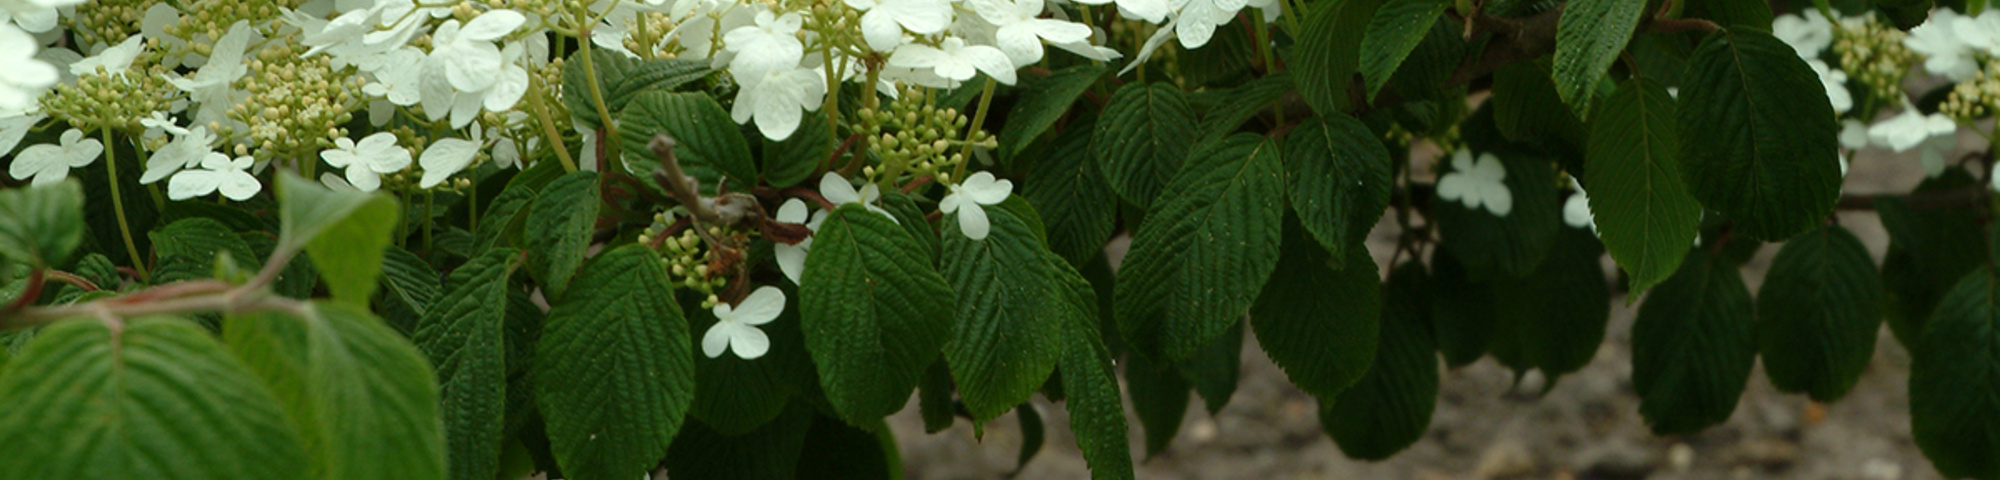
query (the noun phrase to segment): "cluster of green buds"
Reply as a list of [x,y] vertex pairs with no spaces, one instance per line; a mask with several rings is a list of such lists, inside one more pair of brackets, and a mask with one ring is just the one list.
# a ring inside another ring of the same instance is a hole
[[81,75],[74,84],[59,84],[42,99],[42,110],[52,116],[81,129],[111,128],[129,131],[142,130],[137,120],[146,118],[153,112],[169,110],[175,99],[180,98],[180,91],[167,80],[166,69],[154,63],[152,55],[141,55],[125,72],[110,73],[100,67],[97,71]]
[[[283,9],[296,9],[304,0],[244,1],[237,0],[198,0],[182,9],[182,15],[178,22],[166,28],[167,36],[187,40],[195,45],[191,53],[207,56],[215,40],[222,38],[233,24],[239,21],[247,21],[251,27],[274,27],[282,13]],[[175,55],[189,52],[167,52]],[[206,41],[194,41],[205,36]]]
[[97,0],[90,3],[87,8],[78,8],[75,15],[66,18],[66,28],[75,33],[81,43],[88,45],[94,44],[105,45],[115,44],[139,32],[141,23],[148,9],[160,0]]
[[623,44],[627,50],[647,59],[665,59],[676,58],[678,54],[678,43],[666,42],[675,25],[670,16],[664,13],[652,12],[641,12],[633,22]]
[[237,80],[236,86],[248,95],[227,111],[227,116],[248,126],[243,140],[257,148],[254,155],[261,159],[288,157],[306,158],[333,145],[334,139],[347,137],[342,126],[352,120],[352,110],[362,105],[360,93],[362,80],[348,69],[335,69],[329,56],[319,55],[305,58],[306,47],[298,42],[280,41],[263,50],[248,62],[248,74]]
[[705,296],[702,308],[711,308],[719,301],[715,292],[727,286],[727,278],[712,270],[710,266],[714,258],[714,251],[705,245],[700,234],[694,228],[706,228],[711,237],[723,237],[733,233],[720,226],[713,225],[689,227],[671,235],[667,230],[674,221],[674,216],[669,213],[656,213],[650,226],[638,236],[638,243],[648,245],[658,244],[662,264],[668,272],[668,280],[672,284],[690,289]]
[[1971,80],[1957,84],[1940,106],[1940,112],[1962,124],[1971,124],[1977,120],[2000,111],[2000,59],[1986,62],[1981,72]]
[[1832,49],[1836,55],[1837,67],[1847,72],[1853,80],[1864,86],[1873,99],[1901,99],[1903,89],[1902,81],[1918,60],[1916,54],[1903,45],[1903,40],[1908,34],[1871,17],[1865,19],[1837,22],[1834,27]]
[[997,146],[997,138],[978,128],[962,137],[969,119],[954,107],[937,108],[934,97],[921,87],[906,88],[897,99],[880,109],[866,108],[858,109],[859,129],[869,148],[881,159],[881,167],[870,166],[863,172],[871,179],[886,179],[894,181],[906,174],[916,177],[935,176],[940,172],[950,171],[966,161],[966,145],[991,149]]

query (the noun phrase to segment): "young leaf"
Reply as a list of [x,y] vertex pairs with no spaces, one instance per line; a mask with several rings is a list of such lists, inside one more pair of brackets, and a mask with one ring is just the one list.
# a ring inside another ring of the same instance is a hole
[[1422,266],[1413,261],[1396,268],[1384,284],[1380,343],[1372,366],[1354,386],[1331,398],[1320,397],[1320,421],[1342,452],[1350,458],[1369,460],[1384,459],[1416,442],[1428,428],[1438,395],[1438,363],[1425,309],[1427,291]]
[[1493,285],[1496,323],[1489,348],[1495,359],[1519,373],[1538,368],[1546,378],[1544,390],[1552,388],[1561,375],[1581,369],[1593,358],[1603,341],[1609,316],[1610,291],[1600,264],[1603,249],[1585,228],[1566,228],[1558,237],[1549,254],[1531,275],[1522,280],[1497,282]]
[[619,115],[619,141],[629,173],[647,179],[660,162],[648,145],[657,134],[666,133],[676,138],[675,155],[684,171],[697,179],[703,192],[714,193],[724,174],[738,191],[757,184],[757,165],[751,156],[748,142],[731,117],[712,96],[704,92],[684,92],[648,91],[638,95]]
[[957,297],[952,338],[942,350],[958,387],[958,394],[976,424],[991,420],[1028,399],[1053,371],[1060,352],[1059,318],[1052,309],[1069,307],[1061,302],[1052,264],[1044,261],[1048,253],[1031,225],[1009,208],[985,208],[992,233],[983,240],[972,240],[959,233],[958,214],[946,217],[942,272]]
[[1681,143],[1681,160],[1690,191],[1703,205],[1735,218],[1738,231],[1759,239],[1780,240],[1816,227],[1834,210],[1842,179],[1838,163],[1837,124],[1822,83],[1792,47],[1765,32],[1743,29],[1726,29],[1709,35],[1695,52],[1683,80],[1679,116],[1680,132],[1691,141]]
[[528,256],[527,268],[552,300],[560,301],[583,260],[593,236],[600,202],[597,172],[577,171],[563,176],[547,185],[531,203],[525,226]]
[[881,418],[902,408],[924,371],[952,335],[953,292],[933,266],[921,242],[887,217],[852,204],[837,208],[820,227],[800,283],[801,325],[828,401],[844,421],[857,426],[878,425]]
[[493,249],[452,271],[444,297],[423,315],[412,338],[437,371],[446,435],[448,470],[454,480],[488,480],[498,474],[508,367],[505,362],[506,348],[503,330],[507,304],[507,280],[520,252],[510,249]]
[[1028,166],[1022,194],[1043,217],[1046,222],[1049,248],[1074,265],[1082,265],[1098,256],[1114,231],[1118,200],[1097,165],[1092,162],[1087,147],[1091,137],[1089,129],[1073,128],[1056,137],[1043,157]]
[[1265,353],[1283,370],[1294,385],[1317,398],[1331,399],[1358,381],[1374,361],[1379,337],[1382,305],[1380,281],[1375,263],[1364,248],[1354,248],[1345,253],[1349,258],[1336,270],[1331,255],[1310,239],[1296,223],[1289,221],[1278,265],[1250,312],[1253,329]]
[[1364,124],[1350,116],[1340,113],[1330,113],[1303,122],[1286,138],[1285,160],[1287,195],[1300,223],[1325,250],[1336,268],[1346,258],[1350,245],[1359,246],[1387,208],[1392,181],[1391,162],[1383,145]]
[[1195,116],[1183,93],[1170,83],[1132,83],[1120,88],[1113,96],[1096,123],[1089,147],[1092,156],[1103,170],[1104,176],[1119,197],[1141,207],[1148,206],[1180,169],[1196,139],[1197,131]]
[[1115,293],[1119,329],[1134,350],[1162,362],[1180,362],[1238,321],[1249,307],[1277,263],[1282,217],[1282,166],[1276,143],[1251,134],[1238,134],[1191,154],[1186,169],[1174,178],[1139,229],[1118,278]]
[[1995,322],[2000,319],[2000,310],[1993,307],[2000,298],[1992,267],[1982,267],[1962,277],[1940,304],[1911,350],[1909,393],[1912,431],[1918,446],[1942,475],[1951,478],[2000,478],[2000,399],[1990,394],[2000,388],[2000,334],[1996,334]]
[[1125,374],[1133,409],[1141,422],[1144,432],[1146,456],[1150,458],[1165,450],[1179,431],[1191,399],[1191,388],[1183,377],[1170,366],[1158,364],[1142,355],[1133,354],[1126,357]]
[[1749,377],[1755,358],[1753,304],[1741,277],[1734,267],[1700,250],[1692,250],[1678,272],[1654,288],[1641,307],[1632,328],[1633,384],[1641,398],[1640,413],[1657,435],[1690,434],[1726,420],[1734,410]]
[[1648,2],[1644,0],[1578,0],[1567,5],[1558,24],[1553,79],[1561,98],[1579,118],[1587,118],[1591,110],[1592,93],[1631,38]]
[[1364,77],[1368,92],[1368,99],[1372,101],[1403,62],[1425,37],[1450,2],[1443,0],[1385,0],[1381,7],[1374,12],[1361,43],[1360,71]]
[[84,196],[82,187],[75,181],[66,181],[52,186],[29,188],[19,188],[0,191],[0,258],[8,258],[38,267],[60,266],[81,242],[83,234]]
[[1017,462],[1011,474],[1018,474],[1034,457],[1042,449],[1045,439],[1046,428],[1043,418],[1032,403],[1023,403],[1014,408],[1023,438],[1021,449],[1017,457]]
[[444,438],[440,421],[440,397],[430,365],[418,349],[367,311],[345,303],[315,302],[299,316],[276,313],[230,318],[224,323],[224,337],[231,351],[271,386],[279,402],[303,437],[309,463],[303,464],[320,480],[363,478],[426,480],[443,478],[446,472]]
[[[336,192],[286,171],[279,175],[277,194],[280,205],[281,227],[277,251],[295,252],[302,247],[309,254],[335,300],[358,306],[365,306],[373,295],[380,274],[383,251],[389,246],[394,229],[401,223],[401,211],[395,200],[387,195],[356,192]],[[291,253],[273,254],[278,257],[289,257]]]
[[1360,44],[1376,9],[1381,5],[1382,0],[1335,0],[1318,2],[1310,9],[1298,41],[1293,50],[1292,67],[1300,95],[1313,110],[1323,115],[1349,111],[1351,106],[1350,89],[1360,61]]
[[557,299],[550,311],[537,350],[535,397],[544,416],[553,453],[565,475],[581,480],[626,479],[640,476],[667,455],[670,442],[679,430],[694,394],[695,371],[686,320],[672,295],[666,272],[657,254],[641,245],[628,245],[605,252],[581,269],[575,281],[591,287]]
[[1019,153],[1051,126],[1076,103],[1077,99],[1107,70],[1105,66],[1084,64],[1057,70],[1045,76],[1029,79],[1022,84],[1022,93],[1019,99],[1008,112],[1006,123],[999,133],[1001,156],[1010,159]]
[[0,398],[8,407],[0,412],[0,438],[10,450],[0,457],[0,469],[9,478],[83,479],[106,478],[243,479],[307,479],[306,458],[299,439],[266,386],[201,328],[180,319],[154,317],[129,320],[117,332],[95,318],[61,321],[41,330],[0,375]]
[[[1096,314],[1098,299],[1091,285],[1074,271],[1064,271],[1061,275],[1067,294],[1064,299],[1076,308],[1061,317],[1061,338],[1063,350],[1058,369],[1072,432],[1095,480],[1131,480],[1135,476],[1129,450],[1129,430],[1111,354],[1102,341]],[[1185,388],[1182,388],[1181,411],[1186,409]]]
[[1791,239],[1778,252],[1757,295],[1757,340],[1767,376],[1780,391],[1808,393],[1816,402],[1833,402],[1852,388],[1871,360],[1881,322],[1883,287],[1868,252],[1860,240],[1840,226],[1828,226]]
[[1698,234],[1703,207],[1689,194],[1681,172],[1679,127],[1673,123],[1676,103],[1663,86],[1644,79],[1635,79],[1625,82],[1602,106],[1590,132],[1583,183],[1595,194],[1588,197],[1605,249],[1630,276],[1630,290],[1635,296],[1670,276],[1679,266],[1692,239]]

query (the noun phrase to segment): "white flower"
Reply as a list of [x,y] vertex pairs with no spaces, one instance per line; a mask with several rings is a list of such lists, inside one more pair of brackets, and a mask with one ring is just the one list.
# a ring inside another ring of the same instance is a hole
[[143,184],[151,184],[168,177],[184,168],[193,168],[199,165],[204,158],[212,152],[211,146],[217,138],[207,128],[199,126],[177,136],[170,142],[155,152],[148,158],[145,171],[139,181]]
[[1899,153],[1907,151],[1934,137],[1953,135],[1958,125],[1948,117],[1941,114],[1924,115],[1910,107],[1897,116],[1879,123],[1869,128],[1868,135],[1871,143],[1887,148]]
[[9,115],[0,115],[0,156],[4,156],[12,151],[35,124],[46,118],[46,115],[38,114],[11,114]]
[[1043,40],[1056,45],[1086,41],[1092,34],[1090,27],[1082,24],[1059,20],[1038,18],[1044,8],[1044,0],[966,0],[968,4],[983,18],[998,28],[995,34],[995,45],[1011,59],[1015,66],[1023,66],[1039,62],[1044,55]]
[[1973,55],[1974,50],[1954,27],[1962,17],[1949,9],[1937,9],[1926,22],[1912,29],[1904,40],[1904,45],[1913,51],[1926,57],[1924,68],[1932,74],[1945,76],[1956,82],[1970,81],[1978,72],[1981,66]]
[[57,25],[59,16],[57,8],[84,3],[87,0],[0,0],[0,24],[17,23],[20,29],[30,32],[40,33],[49,31]]
[[106,75],[121,75],[130,68],[133,63],[143,50],[145,40],[139,35],[132,35],[119,44],[105,49],[97,54],[83,59],[70,65],[68,69],[71,74],[79,76],[95,73],[100,68],[104,69]]
[[1802,58],[1811,59],[1817,58],[1832,42],[1832,24],[1823,16],[1810,12],[1803,14],[1787,14],[1776,17],[1772,26],[1772,34],[1794,48]]
[[247,73],[248,69],[243,60],[247,49],[257,32],[245,21],[239,21],[231,26],[227,33],[216,41],[206,62],[195,74],[193,78],[170,77],[167,81],[190,94],[190,99],[201,106],[192,120],[198,125],[226,120],[226,112],[247,94],[237,91],[231,86],[234,81]]
[[1594,215],[1589,205],[1588,195],[1575,178],[1571,177],[1571,185],[1576,193],[1568,197],[1563,207],[1563,217],[1566,224],[1575,228],[1588,228],[1595,234],[1599,231],[1594,220]]
[[198,169],[185,170],[173,175],[168,183],[168,197],[174,200],[183,200],[219,192],[225,197],[237,201],[247,200],[261,190],[262,184],[248,171],[256,161],[252,157],[244,156],[231,159],[222,153],[210,152],[202,160]]
[[[774,254],[782,273],[796,285],[802,277],[806,257],[809,253],[813,238],[808,236],[796,244],[789,245],[781,242],[774,243]],[[808,220],[807,205],[801,200],[794,198],[783,203],[775,215],[777,222],[803,224],[815,234],[830,212],[824,210],[813,212]]]
[[957,185],[947,185],[949,193],[940,200],[939,207],[943,213],[957,213],[961,233],[973,240],[983,240],[990,234],[990,224],[982,205],[994,205],[1004,202],[1011,194],[1013,186],[1010,180],[997,179],[989,172],[981,171],[971,175]]
[[1206,44],[1212,37],[1215,28],[1229,22],[1246,4],[1246,0],[1175,0],[1179,4],[1175,18],[1177,22],[1173,30],[1183,47],[1190,49],[1198,48]]
[[1931,137],[1923,142],[1917,147],[1920,163],[1928,178],[1935,178],[1943,174],[1951,165],[1948,160],[1947,156],[1957,145],[1956,135],[1941,135]]
[[[423,81],[422,68],[385,68],[375,74],[376,80],[365,84],[362,89],[365,94],[383,98],[397,106],[410,106],[418,104],[423,98]],[[405,66],[421,64],[425,57],[424,53],[413,47],[403,47],[386,52],[383,56],[386,63]],[[378,109],[370,107],[371,116]],[[380,109],[385,112],[393,109]]]
[[802,17],[797,13],[789,13],[779,16],[770,11],[760,11],[755,18],[755,25],[739,27],[728,32],[724,37],[725,49],[735,54],[729,65],[731,70],[739,76],[760,76],[767,71],[796,69],[803,56],[803,45],[797,36],[802,26]]
[[[59,72],[51,65],[35,58],[39,43],[34,37],[10,24],[0,22],[0,65],[5,65],[0,70],[0,111],[25,111],[34,107],[43,90],[57,83],[60,79]],[[1,5],[22,0],[0,0]]]
[[437,141],[424,150],[418,162],[424,171],[418,187],[427,189],[437,186],[471,164],[479,151],[481,143],[477,141],[457,138],[445,138]]
[[1869,143],[1868,128],[1862,121],[1854,119],[1843,120],[1843,127],[1838,136],[1838,141],[1842,146],[1851,150],[1859,150],[1866,147]]
[[880,197],[880,191],[878,186],[872,183],[867,184],[857,191],[845,178],[834,172],[827,172],[822,178],[820,185],[820,193],[823,198],[836,206],[853,203],[862,204],[869,210],[880,214],[894,222],[900,223],[893,215],[875,204]]
[[770,345],[769,337],[757,327],[775,320],[782,312],[785,306],[785,296],[781,290],[770,286],[761,286],[734,306],[719,303],[711,309],[718,321],[703,335],[702,344],[703,353],[710,358],[717,358],[726,351],[733,350],[738,357],[747,360],[755,360],[768,352]]
[[1817,75],[1826,91],[1829,102],[1836,114],[1845,113],[1853,107],[1853,100],[1851,94],[1846,88],[1848,77],[1843,71],[1831,68],[1824,62],[1815,58],[1809,58],[1805,61]]
[[103,151],[103,144],[95,138],[85,138],[82,130],[70,129],[61,135],[59,145],[44,144],[27,147],[16,156],[9,168],[9,175],[18,180],[33,178],[32,185],[39,186],[56,183],[66,178],[70,169],[83,167],[93,163]]
[[856,10],[867,12],[862,15],[860,26],[865,40],[871,49],[880,52],[895,50],[903,43],[903,29],[922,35],[935,34],[944,31],[953,19],[951,2],[943,0],[844,0],[845,4]]
[[1511,212],[1512,203],[1511,192],[1503,182],[1507,173],[1502,162],[1491,153],[1482,154],[1475,160],[1470,150],[1460,150],[1452,159],[1453,171],[1442,176],[1435,185],[1440,198],[1459,202],[1471,209],[1484,208],[1498,216],[1505,217]]
[[888,66],[916,69],[929,69],[940,77],[955,82],[961,82],[973,78],[977,72],[984,72],[990,77],[1003,84],[1012,85],[1016,80],[1015,66],[1007,55],[997,48],[983,45],[966,45],[963,40],[956,37],[946,37],[937,48],[920,44],[909,44],[896,48],[887,60]]
[[802,119],[802,110],[811,111],[819,109],[825,97],[826,81],[816,70],[795,67],[772,69],[747,77],[738,74],[737,79],[742,88],[736,97],[731,113],[732,119],[739,123],[747,123],[754,118],[760,132],[771,140],[783,140],[793,133]]
[[396,135],[386,131],[372,134],[357,142],[347,138],[336,139],[336,148],[320,152],[321,158],[330,166],[344,169],[347,182],[360,191],[371,192],[380,187],[380,175],[402,171],[411,164],[411,156],[408,150],[396,145]]
[[1966,46],[1977,51],[1982,51],[1991,56],[2000,57],[2000,12],[1990,9],[1976,17],[1969,17],[1961,16],[1953,19],[1952,30],[1957,33]]

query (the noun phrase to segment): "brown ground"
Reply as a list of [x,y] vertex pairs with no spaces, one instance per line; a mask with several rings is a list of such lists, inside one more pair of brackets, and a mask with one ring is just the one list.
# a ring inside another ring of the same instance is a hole
[[[1631,380],[1629,329],[1637,308],[1614,296],[1609,333],[1595,360],[1580,372],[1564,377],[1545,397],[1535,398],[1542,380],[1532,374],[1519,389],[1511,388],[1512,373],[1489,358],[1443,374],[1439,403],[1426,438],[1386,462],[1372,463],[1347,460],[1320,430],[1314,400],[1291,385],[1252,340],[1244,352],[1240,387],[1226,408],[1213,417],[1198,407],[1190,408],[1182,431],[1168,451],[1137,465],[1142,479],[1328,479],[1591,478],[1726,479],[1766,478],[1888,480],[1940,478],[1911,440],[1907,393],[1908,353],[1883,329],[1872,365],[1852,392],[1834,405],[1813,405],[1804,396],[1777,393],[1758,367],[1732,419],[1693,437],[1654,437],[1640,419]],[[985,441],[975,441],[966,421],[936,435],[925,435],[914,404],[889,420],[900,442],[909,479],[998,479],[1013,469],[1021,438],[1013,413],[987,424]],[[1089,478],[1060,406],[1040,403],[1049,428],[1047,444],[1018,479],[1078,479]],[[1914,157],[1869,150],[1859,154],[1845,188],[1851,194],[1907,192],[1922,176]],[[1862,238],[1879,261],[1888,241],[1874,212],[1841,213],[1841,223]],[[1754,291],[1775,248],[1768,246],[1742,271]],[[1143,454],[1136,417],[1130,413],[1135,458]],[[1379,262],[1387,261],[1389,242],[1370,246]],[[1968,150],[1985,146],[1969,134],[1961,143]],[[1376,230],[1377,238],[1394,238],[1385,224]]]

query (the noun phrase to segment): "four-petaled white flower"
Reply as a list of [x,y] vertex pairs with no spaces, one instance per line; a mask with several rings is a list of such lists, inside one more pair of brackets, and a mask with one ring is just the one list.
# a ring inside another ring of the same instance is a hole
[[734,306],[719,303],[711,309],[718,321],[704,334],[701,345],[704,353],[708,358],[719,358],[724,352],[733,350],[736,356],[745,360],[753,360],[766,354],[770,347],[769,337],[757,327],[775,320],[783,311],[786,301],[783,292],[777,288],[769,286],[761,286]]
[[59,182],[66,178],[70,169],[83,167],[93,163],[103,151],[102,142],[92,138],[85,138],[82,130],[70,129],[61,134],[59,145],[44,144],[27,147],[16,156],[9,168],[9,175],[18,180],[33,178],[32,185],[41,186]]
[[398,172],[411,165],[411,156],[408,150],[397,145],[395,134],[386,131],[372,134],[357,142],[347,138],[336,139],[336,148],[320,152],[321,158],[330,166],[344,169],[347,182],[356,189],[366,192],[375,191],[380,185],[380,175]]
[[427,189],[438,185],[469,166],[476,156],[481,146],[480,141],[455,138],[444,138],[435,142],[424,151],[418,161],[424,172],[419,182],[419,187]]
[[165,111],[155,111],[150,113],[148,117],[139,120],[140,124],[147,129],[143,135],[150,137],[154,137],[163,133],[175,135],[185,135],[190,131],[178,125],[176,119]]
[[72,75],[81,76],[94,73],[100,68],[104,69],[106,75],[122,76],[130,67],[143,50],[145,40],[139,35],[133,35],[119,44],[110,47],[90,57],[85,58],[74,63],[69,66],[69,71]]
[[995,46],[1005,53],[1017,67],[1039,62],[1045,54],[1042,41],[1057,45],[1086,41],[1092,34],[1090,27],[1077,23],[1053,19],[1038,18],[1044,9],[1044,0],[966,0],[968,4],[983,18],[998,28],[995,32]]
[[262,184],[248,171],[256,161],[252,157],[244,156],[231,159],[222,153],[210,152],[201,161],[200,168],[180,171],[172,176],[168,184],[168,197],[175,200],[183,200],[220,192],[224,197],[238,201],[247,200],[261,190]]
[[1173,30],[1183,47],[1193,49],[1203,46],[1212,38],[1214,30],[1235,17],[1238,12],[1247,5],[1247,0],[1172,0],[1176,5],[1177,13]]
[[1492,153],[1480,154],[1476,160],[1470,150],[1461,150],[1453,156],[1452,165],[1453,171],[1442,176],[1437,183],[1437,193],[1442,199],[1460,202],[1468,208],[1477,210],[1482,207],[1498,216],[1505,217],[1511,212],[1512,203],[1511,192],[1503,182],[1506,176],[1504,164]]
[[845,178],[834,172],[827,172],[822,178],[820,185],[821,197],[836,206],[853,203],[857,203],[862,205],[872,212],[878,213],[895,222],[900,223],[893,215],[875,204],[880,197],[880,191],[878,186],[872,183],[867,184],[857,191]]
[[1013,186],[1010,180],[997,179],[989,172],[981,171],[971,175],[957,185],[948,185],[948,194],[940,200],[939,207],[941,212],[948,214],[956,212],[961,233],[973,240],[984,240],[990,233],[989,220],[982,205],[994,205],[1004,202],[1011,194]]
[[896,48],[887,60],[888,66],[915,69],[928,69],[938,76],[955,83],[972,79],[979,71],[1003,84],[1012,85],[1017,80],[1015,66],[1009,57],[996,47],[981,45],[966,45],[963,40],[955,37],[947,37],[936,47],[920,44],[909,44]]
[[1831,44],[1833,35],[1832,23],[1824,17],[1814,12],[1806,12],[1802,14],[1787,14],[1776,17],[1772,26],[1772,35],[1794,48],[1802,58],[1814,59]]
[[[10,24],[0,21],[0,65],[7,66],[0,69],[0,112],[11,112],[26,111],[36,106],[37,100],[45,89],[57,83],[60,79],[59,72],[51,65],[34,57],[39,44],[34,37]],[[9,0],[0,0],[3,4]]]
[[150,184],[166,178],[182,169],[197,167],[206,156],[212,152],[211,146],[217,137],[205,127],[197,127],[178,135],[170,142],[152,154],[148,159],[145,171],[139,181],[143,184]]
[[776,14],[768,10],[756,13],[755,25],[736,28],[724,35],[725,49],[735,54],[729,65],[732,72],[740,78],[745,76],[756,77],[770,71],[796,69],[803,56],[803,45],[797,36],[803,25],[803,18],[797,13]]
[[[789,245],[778,241],[774,246],[774,255],[782,273],[796,285],[802,277],[805,261],[814,238],[808,236],[796,244]],[[803,224],[815,234],[830,213],[825,210],[812,212],[808,221],[808,206],[802,201],[795,198],[787,201],[779,208],[775,216],[776,221],[786,223]]]
[[227,110],[248,94],[234,89],[232,84],[249,71],[244,61],[245,52],[257,34],[247,21],[239,21],[231,26],[225,34],[215,42],[205,64],[191,78],[171,77],[167,80],[180,89],[189,93],[190,99],[200,106],[193,118],[194,125],[202,125],[214,121],[225,121]]
[[903,30],[922,35],[936,34],[945,30],[952,22],[952,3],[944,0],[844,0],[845,4],[856,10],[865,12],[861,18],[860,25],[864,39],[871,49],[881,52],[891,51],[904,43]]
[[1948,117],[1941,114],[1925,115],[1910,107],[1897,116],[1879,123],[1869,128],[1868,135],[1873,144],[1888,148],[1899,153],[1907,151],[1935,137],[1952,135],[1957,130],[1957,124]]
[[760,133],[771,140],[782,140],[789,137],[797,128],[803,117],[802,111],[814,111],[819,109],[825,97],[826,82],[816,71],[793,67],[768,70],[752,76],[738,76],[737,80],[742,87],[732,107],[731,118],[738,123],[747,123],[754,119]]
[[1903,42],[1907,48],[1926,57],[1924,64],[1925,69],[1933,74],[1945,76],[1956,82],[1961,82],[1972,79],[1979,72],[1980,64],[1974,56],[1974,48],[1963,39],[1964,32],[1959,32],[1955,28],[1963,17],[1949,9],[1937,9],[1926,22],[1910,30]]
[[513,106],[527,89],[527,72],[516,64],[524,52],[517,44],[504,51],[492,42],[508,35],[525,22],[525,16],[510,10],[491,10],[463,24],[455,20],[447,20],[433,33],[434,47],[424,60],[421,76],[417,83],[426,115],[433,121],[450,117],[452,128],[462,128],[475,119],[482,106],[494,111],[502,111]]

